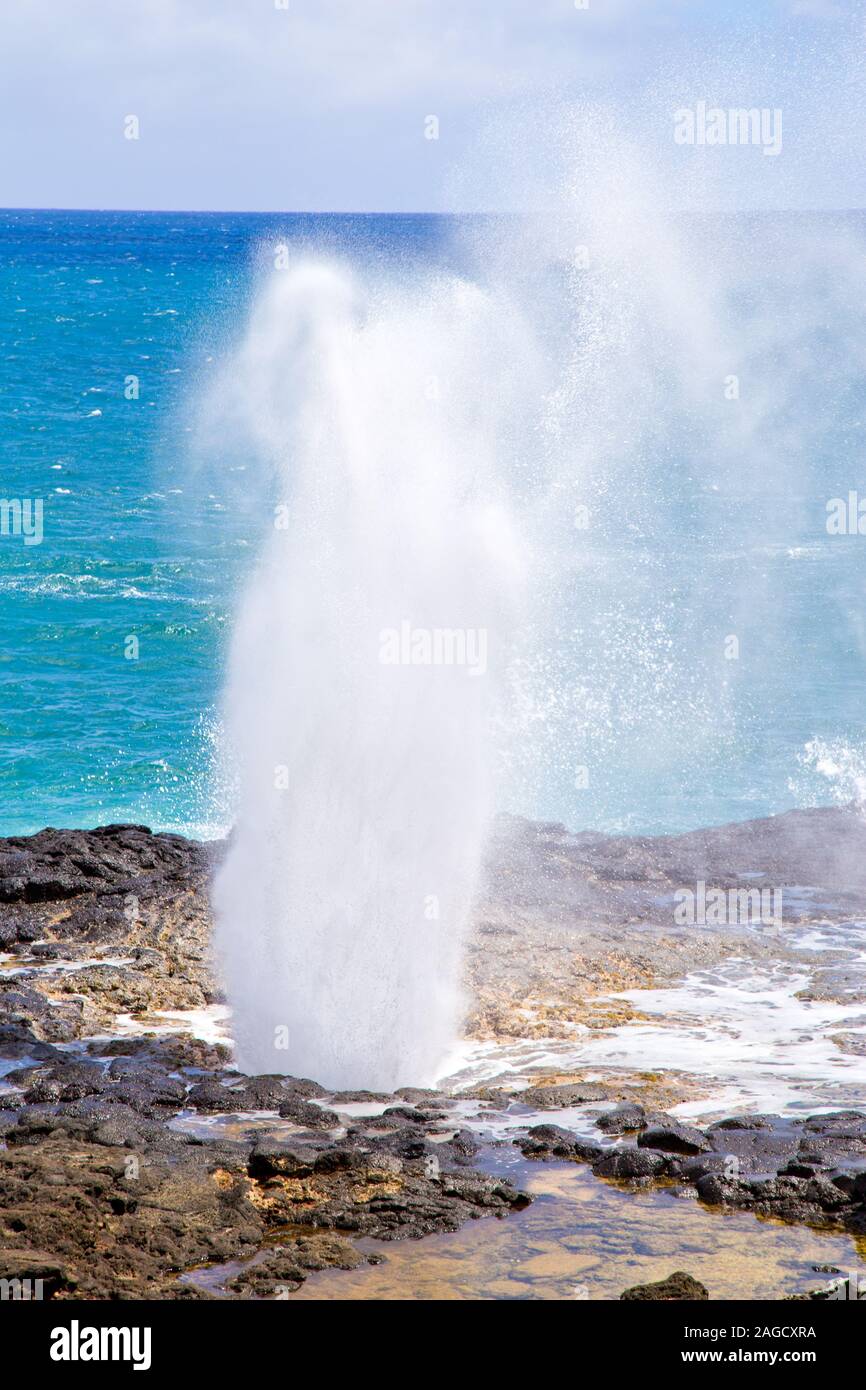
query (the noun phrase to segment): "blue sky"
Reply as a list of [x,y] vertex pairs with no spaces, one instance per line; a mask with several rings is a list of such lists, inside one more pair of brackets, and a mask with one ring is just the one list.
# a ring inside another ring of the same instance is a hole
[[[785,144],[779,160],[762,158],[761,150],[714,151],[711,201],[722,207],[866,206],[863,146],[865,32],[861,0],[590,0],[585,10],[570,0],[287,0],[174,0],[79,0],[73,5],[36,0],[3,0],[0,22],[0,199],[5,206],[299,210],[457,210],[500,203],[496,164],[545,161],[544,112],[549,102],[603,103],[651,159],[670,168],[687,204],[694,173],[710,169],[706,151],[676,149],[671,135],[673,110],[702,100],[739,106],[780,107],[784,115]],[[132,114],[140,121],[140,139],[124,138],[124,119]],[[425,139],[424,122],[430,114],[439,118],[439,139]]]

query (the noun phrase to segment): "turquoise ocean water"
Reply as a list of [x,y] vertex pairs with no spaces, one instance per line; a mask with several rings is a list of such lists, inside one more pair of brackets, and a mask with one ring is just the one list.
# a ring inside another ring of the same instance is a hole
[[[400,247],[435,236],[435,223],[405,219],[24,212],[0,212],[0,496],[44,500],[44,540],[35,546],[9,535],[0,541],[0,607],[4,629],[0,659],[0,833],[26,833],[44,825],[83,826],[128,819],[202,834],[224,826],[224,802],[214,781],[213,727],[231,603],[257,528],[214,493],[191,486],[188,454],[196,400],[245,319],[260,247],[280,236],[327,238],[331,247]],[[128,636],[139,638],[138,660],[125,658]],[[140,378],[138,399],[126,397],[131,374]]]
[[[190,465],[196,405],[244,325],[263,253],[276,239],[325,242],[331,252],[388,260],[399,274],[422,262],[454,267],[448,218],[5,211],[0,220],[0,498],[44,499],[44,539],[29,547],[16,535],[0,536],[0,834],[131,820],[200,835],[221,832],[231,814],[214,759],[220,685],[232,606],[262,524]],[[865,484],[862,438],[866,414],[866,336],[861,325],[865,228],[855,217],[830,229],[796,223],[761,238],[739,230],[729,310],[750,350],[744,392],[761,402],[767,469],[756,466],[754,438],[746,470],[725,467],[738,448],[719,407],[717,441],[690,430],[685,410],[660,411],[615,511],[619,524],[575,537],[576,559],[564,576],[552,640],[574,680],[530,735],[539,755],[532,772],[519,767],[507,799],[510,810],[606,829],[666,831],[861,795],[866,779],[863,724],[865,535],[829,536],[825,502]],[[723,645],[729,633],[738,634],[742,653],[732,662]],[[139,639],[138,660],[126,659],[130,636]]]

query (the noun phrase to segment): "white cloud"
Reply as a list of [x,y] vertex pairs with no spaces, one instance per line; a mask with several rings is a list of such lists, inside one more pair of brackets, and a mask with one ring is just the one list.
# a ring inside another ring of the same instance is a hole
[[794,16],[821,19],[838,19],[843,17],[845,11],[833,0],[788,0],[789,9]]
[[[5,203],[77,206],[419,208],[442,207],[443,187],[482,127],[520,103],[540,104],[547,94],[603,98],[633,111],[661,72],[689,75],[718,47],[733,72],[740,62],[738,25],[759,30],[762,44],[750,43],[755,65],[768,53],[781,74],[789,57],[792,6],[828,9],[832,0],[785,0],[758,16],[736,0],[590,0],[589,10],[577,10],[572,0],[291,0],[288,12],[268,0],[78,0],[73,7],[36,0],[4,0],[0,12],[0,159]],[[119,133],[127,113],[140,116],[142,139],[132,150]],[[424,143],[421,125],[427,113],[441,117],[441,140]],[[758,92],[772,84],[759,72]]]

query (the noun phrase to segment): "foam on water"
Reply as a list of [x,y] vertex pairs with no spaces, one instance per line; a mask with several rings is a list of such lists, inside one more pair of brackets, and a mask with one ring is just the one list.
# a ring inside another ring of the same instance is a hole
[[[157,1034],[189,1033],[194,1037],[211,1044],[232,1044],[228,1028],[230,1012],[224,1005],[211,1005],[201,1009],[153,1011],[148,1017],[147,1032]],[[142,1028],[141,1017],[127,1013],[121,1013],[114,1020],[112,1036],[140,1036]],[[154,1019],[165,1020],[155,1024]]]
[[[704,1083],[709,1095],[674,1107],[679,1115],[712,1120],[737,1109],[779,1113],[804,1113],[862,1104],[866,1059],[833,1041],[839,1033],[866,1042],[866,1006],[860,1000],[862,989],[848,1003],[806,998],[816,968],[840,963],[866,984],[863,923],[841,923],[786,933],[786,945],[812,958],[801,966],[789,959],[768,962],[732,957],[712,970],[696,971],[672,987],[623,991],[609,997],[628,1001],[649,1018],[598,1031],[575,1024],[573,1039],[466,1044],[452,1059],[442,1083],[458,1091],[497,1081],[521,1085],[533,1074],[597,1068],[600,1076],[610,1068],[623,1074],[680,1071]],[[585,1107],[561,1113],[555,1121],[577,1129]]]

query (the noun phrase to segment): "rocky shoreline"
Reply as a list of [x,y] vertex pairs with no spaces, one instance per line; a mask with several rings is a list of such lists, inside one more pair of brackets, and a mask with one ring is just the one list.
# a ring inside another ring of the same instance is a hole
[[[183,1298],[208,1296],[193,1283],[179,1282],[178,1275],[200,1266],[238,1261],[246,1265],[225,1281],[227,1294],[278,1296],[282,1287],[297,1287],[311,1269],[355,1267],[362,1259],[346,1237],[360,1234],[388,1240],[453,1230],[472,1217],[517,1209],[527,1201],[506,1182],[474,1171],[470,1163],[479,1146],[461,1132],[433,1148],[424,1138],[429,1123],[423,1112],[397,1106],[381,1135],[350,1125],[338,1140],[320,1131],[301,1131],[290,1140],[260,1137],[204,1139],[172,1129],[168,1121],[180,1109],[179,1091],[202,1072],[185,1039],[177,1052],[172,1043],[139,1047],[102,1067],[108,1053],[70,1063],[48,1059],[11,1077],[16,1085],[32,1083],[15,1108],[0,1113],[5,1148],[0,1154],[0,1278],[42,1278],[50,1296],[88,1298]],[[236,1105],[266,1110],[304,1106],[319,1088],[288,1078],[243,1078]],[[219,1073],[208,1067],[195,1087],[220,1086]],[[38,1100],[46,1092],[60,1091],[60,1100]]]
[[[587,1163],[597,1178],[634,1187],[674,1183],[701,1203],[820,1228],[866,1235],[866,1114],[853,1109],[792,1119],[769,1115],[731,1115],[703,1128],[684,1124],[664,1110],[680,1098],[674,1076],[594,1080],[540,1074],[529,1088],[494,1085],[451,1094],[405,1088],[392,1096],[328,1092],[313,1079],[238,1074],[226,1047],[186,1032],[184,1020],[223,1002],[210,954],[209,878],[221,849],[127,825],[89,831],[50,831],[0,842],[0,1279],[41,1280],[46,1298],[288,1297],[314,1270],[354,1267],[382,1257],[352,1244],[360,1236],[384,1242],[455,1230],[470,1219],[516,1214],[531,1200],[487,1161],[489,1154],[514,1145],[526,1159]],[[636,1016],[634,1006],[604,998],[609,991],[682,976],[687,964],[785,948],[753,935],[676,931],[665,903],[671,885],[702,876],[723,883],[762,863],[783,876],[780,822],[787,822],[786,851],[805,881],[820,886],[865,847],[860,817],[816,811],[728,830],[659,841],[569,835],[560,827],[502,823],[467,959],[475,1038],[552,1036],[578,1023],[597,1030]],[[597,1141],[559,1124],[536,1124],[537,1113],[589,1106]],[[866,909],[866,873],[847,870],[839,916]],[[858,986],[829,965],[820,992],[851,1001]],[[507,1115],[517,1137],[484,1137],[481,1129]],[[206,1285],[194,1273],[210,1267],[221,1272]]]
[[[409,1102],[426,1098],[402,1093],[362,1128],[313,1102],[327,1093],[313,1081],[286,1077],[244,1077],[231,1068],[227,1049],[187,1035],[162,1037],[148,1030],[155,1010],[200,1010],[220,1000],[210,964],[207,882],[218,849],[134,826],[110,826],[91,832],[47,831],[0,846],[0,945],[6,954],[0,974],[0,1279],[41,1279],[49,1297],[207,1297],[178,1275],[199,1265],[257,1259],[227,1282],[226,1293],[238,1296],[297,1285],[312,1268],[351,1267],[361,1259],[346,1239],[348,1232],[388,1239],[454,1229],[472,1216],[516,1209],[527,1202],[509,1183],[474,1171],[470,1163],[479,1146],[461,1131],[432,1148],[423,1137],[444,1116]],[[171,1128],[179,1112],[250,1115],[246,1137],[208,1139]],[[266,1113],[292,1131],[292,1142],[262,1138],[252,1118]],[[105,1037],[130,1015],[140,1025],[126,1036]]]
[[533,1159],[566,1158],[589,1163],[595,1176],[635,1183],[672,1180],[693,1190],[696,1197],[708,1206],[751,1211],[755,1214],[819,1228],[846,1230],[855,1235],[866,1235],[866,1112],[845,1111],[791,1120],[778,1116],[751,1114],[727,1117],[702,1130],[629,1102],[602,1114],[596,1124],[607,1135],[637,1136],[636,1141],[606,1148],[552,1125],[531,1126],[516,1142],[525,1156]]

